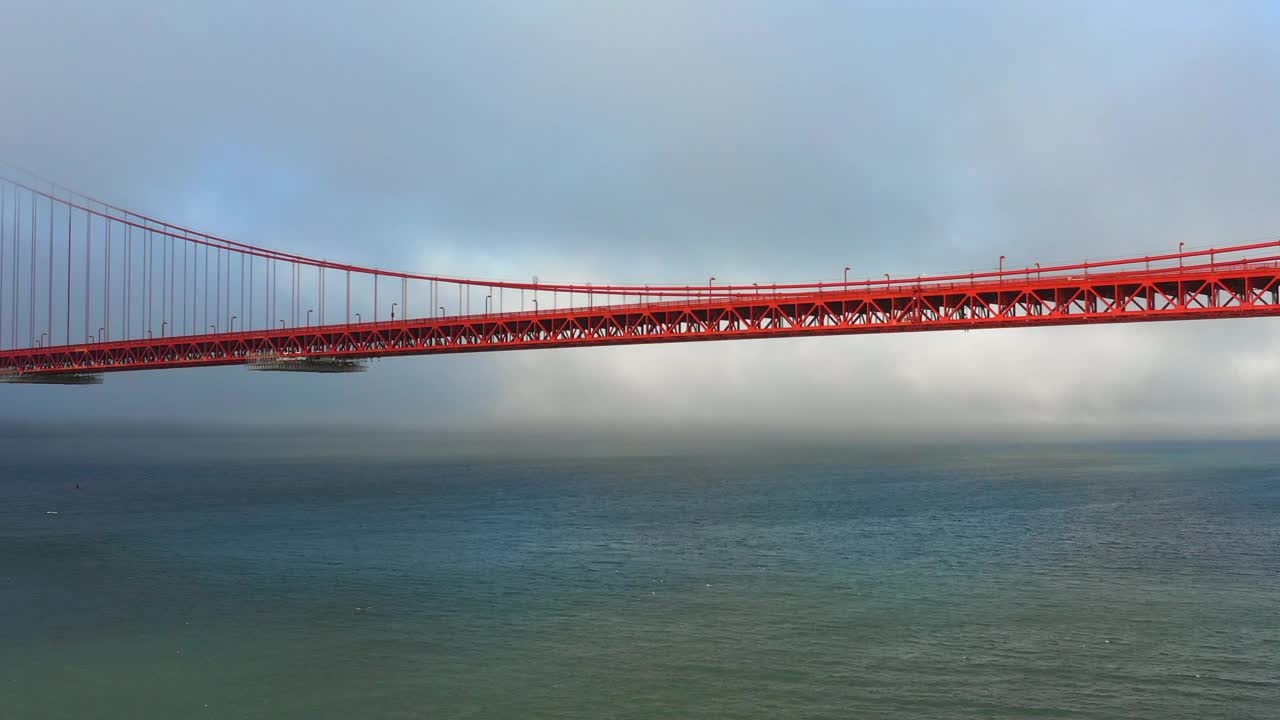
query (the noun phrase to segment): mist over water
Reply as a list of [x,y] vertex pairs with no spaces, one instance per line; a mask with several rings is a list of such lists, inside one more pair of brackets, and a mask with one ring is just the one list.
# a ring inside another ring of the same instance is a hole
[[[1280,603],[1280,447],[1263,444],[994,447],[794,448],[748,452],[711,446],[658,456],[470,460],[278,455],[222,462],[199,453],[108,460],[15,450],[22,442],[9,436],[0,476],[0,713],[19,718],[614,717],[886,717],[1267,718],[1280,706]],[[287,448],[288,437],[263,435],[265,447]]]

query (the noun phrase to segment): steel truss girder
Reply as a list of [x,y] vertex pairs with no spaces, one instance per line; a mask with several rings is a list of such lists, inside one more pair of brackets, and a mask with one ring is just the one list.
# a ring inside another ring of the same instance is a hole
[[367,358],[385,356],[736,339],[1202,319],[1280,315],[1280,265],[1235,266],[1229,270],[1166,271],[1113,274],[1094,280],[1087,276],[1032,278],[991,283],[955,284],[799,294],[746,294],[711,300],[697,298],[637,306],[607,306],[260,331],[33,348],[0,352],[0,373],[36,374],[100,373],[133,370],[244,364],[264,356],[291,358]]

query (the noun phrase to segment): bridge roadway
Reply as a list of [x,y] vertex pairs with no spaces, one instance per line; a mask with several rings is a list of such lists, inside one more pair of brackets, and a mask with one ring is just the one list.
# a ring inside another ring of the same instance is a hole
[[878,287],[860,282],[856,289],[828,288],[798,292],[743,291],[740,286],[722,294],[638,303],[467,315],[100,342],[0,351],[0,374],[37,381],[31,374],[66,376],[123,371],[244,364],[265,360],[320,358],[354,359],[406,355],[765,338],[1273,316],[1280,315],[1280,255],[1251,260],[1096,273],[1078,268],[1064,272],[1008,271],[940,282],[891,280]]

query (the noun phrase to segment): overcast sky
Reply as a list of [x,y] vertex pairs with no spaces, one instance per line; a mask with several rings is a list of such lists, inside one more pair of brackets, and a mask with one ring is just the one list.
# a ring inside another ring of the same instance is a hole
[[[416,271],[517,280],[672,282],[838,279],[845,264],[859,277],[984,269],[1006,254],[1010,264],[1070,261],[1280,237],[1280,4],[1237,2],[547,2],[74,2],[6,0],[0,30],[0,157],[124,206],[240,240],[336,260]],[[389,359],[356,376],[275,376],[238,368],[114,374],[97,388],[0,387],[0,419],[309,422],[468,428],[767,428],[802,434],[944,436],[1271,435],[1280,429],[1280,320],[784,340]]]

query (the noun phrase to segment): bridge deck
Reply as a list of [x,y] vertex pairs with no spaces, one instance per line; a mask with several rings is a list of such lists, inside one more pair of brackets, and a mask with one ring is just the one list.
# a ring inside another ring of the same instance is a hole
[[267,358],[354,358],[567,347],[896,332],[1179,320],[1280,315],[1280,265],[1273,257],[1255,261],[1095,274],[1036,274],[979,281],[907,284],[892,282],[883,287],[789,293],[735,291],[721,296],[644,303],[416,319],[68,345],[0,352],[0,373],[98,373],[133,370],[243,364]]

